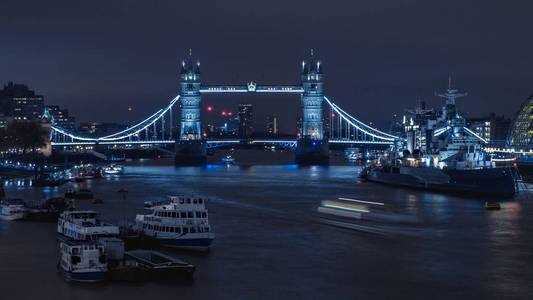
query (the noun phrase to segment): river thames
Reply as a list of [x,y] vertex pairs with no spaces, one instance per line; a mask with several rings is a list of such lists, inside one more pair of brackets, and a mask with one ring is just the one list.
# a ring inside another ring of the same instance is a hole
[[[79,184],[69,183],[59,188],[35,188],[10,184],[5,187],[9,197],[20,197],[26,200],[62,195],[68,187],[80,185],[92,189],[96,198],[104,199],[104,204],[94,204],[89,200],[77,200],[77,209],[93,209],[102,212],[103,219],[119,224],[132,222],[145,201],[165,199],[169,195],[193,193],[207,197],[211,223],[216,235],[211,251],[204,253],[169,250],[164,252],[197,266],[194,283],[148,283],[135,285],[108,282],[97,284],[67,283],[56,270],[57,254],[55,223],[0,222],[0,291],[3,299],[155,299],[162,297],[210,299],[230,298],[261,299],[285,298],[340,299],[399,299],[531,299],[533,276],[533,198],[523,193],[512,200],[503,202],[501,210],[487,211],[482,208],[485,199],[467,198],[392,187],[359,181],[357,177],[361,167],[342,165],[323,167],[300,167],[293,165],[208,166],[203,168],[155,165],[148,161],[125,167],[124,175],[88,181]],[[388,210],[415,217],[420,221],[405,230],[408,234],[387,236],[371,234],[329,226],[318,222],[315,211],[321,200],[336,200],[339,196],[384,203]],[[130,191],[123,196],[116,191],[124,187]]]

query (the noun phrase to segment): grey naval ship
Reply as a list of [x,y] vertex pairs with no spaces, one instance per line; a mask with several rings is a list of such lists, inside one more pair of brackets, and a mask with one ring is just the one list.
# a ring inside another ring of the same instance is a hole
[[434,112],[420,107],[413,113],[415,117],[406,122],[405,117],[406,140],[396,150],[386,153],[375,162],[364,169],[361,176],[370,181],[398,186],[422,189],[440,192],[488,196],[501,197],[512,197],[518,190],[518,174],[514,167],[497,167],[488,154],[483,151],[482,145],[488,141],[466,127],[465,119],[456,112],[455,98],[466,96],[451,88],[451,79],[449,89],[443,94],[436,94],[447,100],[441,111]]

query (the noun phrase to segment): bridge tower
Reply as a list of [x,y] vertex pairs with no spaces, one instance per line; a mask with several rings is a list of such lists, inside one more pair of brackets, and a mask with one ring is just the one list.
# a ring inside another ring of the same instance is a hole
[[189,55],[186,59],[182,60],[180,76],[180,89],[181,118],[180,135],[178,141],[176,141],[176,150],[175,163],[178,165],[202,165],[206,163],[206,147],[202,137],[200,115],[200,104],[201,100],[200,89],[201,84],[200,75],[200,63],[198,59],[195,63],[192,56],[192,50],[190,50]]
[[303,114],[302,131],[302,136],[298,141],[296,152],[296,162],[300,164],[329,164],[329,148],[328,141],[324,140],[323,127],[322,107],[323,97],[323,75],[321,61],[315,59],[312,49],[310,58],[302,62],[301,83],[303,88],[302,101]]

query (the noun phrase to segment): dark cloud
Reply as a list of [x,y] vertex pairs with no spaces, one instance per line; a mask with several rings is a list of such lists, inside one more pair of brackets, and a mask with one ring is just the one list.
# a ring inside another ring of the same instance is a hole
[[[118,121],[139,120],[164,104],[177,93],[178,62],[191,47],[202,63],[204,83],[243,83],[251,80],[267,84],[291,84],[299,82],[299,63],[313,47],[322,60],[326,74],[326,93],[348,111],[366,121],[374,120],[383,123],[394,113],[414,105],[418,97],[436,105],[441,102],[432,93],[445,88],[449,74],[453,75],[458,89],[469,92],[469,97],[459,100],[459,108],[473,115],[483,115],[493,111],[512,116],[526,97],[532,92],[532,24],[530,15],[533,5],[532,1],[408,1],[404,0],[376,1],[191,1],[72,1],[4,1],[0,5],[0,83],[11,81],[26,83],[46,97],[47,103],[63,105],[81,120]],[[280,114],[283,130],[293,129],[300,100],[296,97],[270,97],[248,96],[223,97],[209,96],[204,101],[231,109],[239,102],[250,102],[257,106],[257,119],[262,121],[267,113]],[[135,110],[128,115],[127,106],[133,106]]]

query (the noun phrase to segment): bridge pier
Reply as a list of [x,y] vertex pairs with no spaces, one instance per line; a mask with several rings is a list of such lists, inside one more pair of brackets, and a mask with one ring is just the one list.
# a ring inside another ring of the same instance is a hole
[[206,165],[207,161],[206,145],[205,141],[192,140],[190,141],[176,141],[175,165],[180,166],[201,166]]
[[295,153],[295,162],[300,165],[329,165],[329,142],[326,140],[301,139],[297,141],[297,145]]

